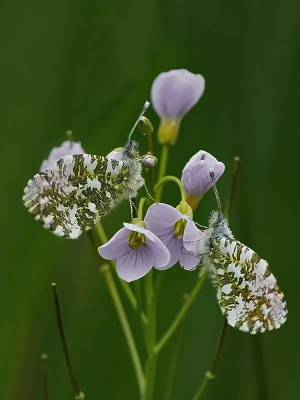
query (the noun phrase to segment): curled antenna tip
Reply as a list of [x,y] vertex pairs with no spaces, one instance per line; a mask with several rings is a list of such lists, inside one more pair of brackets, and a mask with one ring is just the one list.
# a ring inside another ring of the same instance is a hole
[[51,285],[52,287],[56,287],[56,283],[52,283]]

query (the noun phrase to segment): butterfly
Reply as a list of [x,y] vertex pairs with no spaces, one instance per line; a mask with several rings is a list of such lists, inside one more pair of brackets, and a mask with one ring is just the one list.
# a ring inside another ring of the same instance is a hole
[[203,233],[203,239],[200,251],[202,255],[201,260],[201,265],[209,274],[217,291],[217,299],[221,309],[227,320],[228,324],[242,331],[254,334],[276,329],[283,325],[287,318],[287,308],[283,293],[279,289],[274,276],[271,272],[268,263],[248,247],[235,239],[224,216],[221,211],[213,211],[210,217],[208,227]]
[[140,118],[148,107],[150,103],[146,102],[139,117],[130,133],[129,138],[125,146],[118,155],[118,159],[88,154],[67,155],[54,163],[51,167],[35,175],[28,183],[24,190],[23,199],[25,206],[38,222],[58,236],[75,239],[83,232],[89,230],[98,221],[123,200],[135,197],[138,190],[144,183],[141,173],[143,160],[150,155],[140,157],[137,142],[130,140],[131,135]]

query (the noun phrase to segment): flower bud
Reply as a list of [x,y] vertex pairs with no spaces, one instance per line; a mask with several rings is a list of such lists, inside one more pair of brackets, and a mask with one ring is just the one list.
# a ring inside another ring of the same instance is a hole
[[147,155],[143,160],[143,163],[146,168],[150,168],[156,165],[157,163],[157,159],[156,157],[151,155]]
[[207,152],[201,150],[192,157],[186,165],[183,170],[181,179],[184,189],[186,193],[186,200],[193,210],[197,207],[200,200],[208,189],[212,187],[213,183],[211,178],[209,174],[210,170],[214,172],[215,181],[217,181],[224,171],[225,167],[223,163],[218,161],[217,159]]
[[139,121],[138,125],[141,132],[145,135],[151,134],[153,131],[153,126],[151,122],[144,116],[142,116]]

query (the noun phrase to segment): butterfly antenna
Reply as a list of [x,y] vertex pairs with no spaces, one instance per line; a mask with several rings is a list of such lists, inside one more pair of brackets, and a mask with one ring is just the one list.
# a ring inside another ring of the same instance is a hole
[[129,134],[128,139],[129,141],[131,137],[131,136],[137,125],[140,119],[143,115],[150,105],[150,102],[148,101],[146,101],[134,125]]
[[209,171],[209,174],[211,178],[213,184],[213,188],[215,195],[218,207],[218,210],[221,211],[222,211],[221,204],[217,189],[216,185],[215,176],[213,171]]

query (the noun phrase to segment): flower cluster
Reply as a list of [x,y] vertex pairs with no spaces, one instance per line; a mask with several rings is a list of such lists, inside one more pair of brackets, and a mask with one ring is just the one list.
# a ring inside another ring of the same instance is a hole
[[[140,278],[146,274],[153,268],[161,270],[169,268],[178,263],[186,270],[193,270],[199,264],[199,252],[202,233],[196,226],[192,219],[193,213],[204,193],[213,185],[209,172],[214,172],[215,182],[224,172],[224,165],[207,152],[200,151],[190,159],[183,170],[181,179],[184,195],[179,205],[175,208],[167,204],[158,202],[150,206],[143,221],[139,219],[133,220],[131,224],[124,224],[124,228],[119,231],[105,244],[99,248],[99,253],[103,258],[116,260],[117,270],[120,277],[128,282]],[[186,70],[182,69],[161,73],[154,81],[151,91],[152,104],[161,120],[158,132],[158,141],[164,145],[172,145],[176,142],[182,117],[197,103],[204,91],[205,83],[203,76],[193,74]],[[140,123],[141,132],[151,134],[153,128],[145,117]],[[112,152],[109,156],[118,158],[117,152]]]
[[129,282],[140,278],[148,273],[153,267],[160,270],[168,269],[178,262],[184,269],[189,270],[194,269],[198,263],[198,251],[199,245],[202,235],[201,231],[196,227],[192,219],[175,208],[163,203],[155,203],[148,210],[144,221],[133,221],[133,223],[124,223],[124,227],[120,230],[105,244],[99,248],[99,253],[103,258],[116,260],[118,273],[121,278]]
[[[213,184],[210,174],[212,171],[216,182],[225,170],[224,164],[207,152],[201,150],[192,157],[182,171],[181,184],[183,196],[179,205],[175,208],[167,204],[158,202],[149,207],[144,219],[135,219],[130,223],[124,223],[124,227],[117,232],[107,243],[99,247],[99,253],[103,258],[115,260],[118,274],[123,279],[129,282],[140,278],[147,274],[152,268],[163,270],[167,269],[178,263],[186,270],[192,270],[199,264],[199,255],[201,242],[203,234],[196,226],[193,220],[193,212],[203,195]],[[204,92],[205,82],[203,76],[193,74],[186,70],[174,70],[160,74],[156,79],[152,86],[151,94],[153,107],[161,119],[158,135],[158,139],[161,144],[170,145],[174,144],[177,139],[180,123],[183,117],[196,103]],[[153,129],[145,117],[140,123],[141,131],[151,135]],[[107,156],[118,159],[120,148]]]

